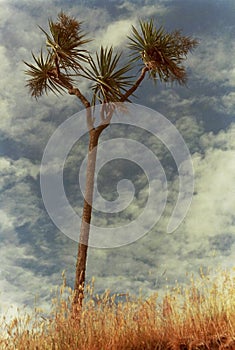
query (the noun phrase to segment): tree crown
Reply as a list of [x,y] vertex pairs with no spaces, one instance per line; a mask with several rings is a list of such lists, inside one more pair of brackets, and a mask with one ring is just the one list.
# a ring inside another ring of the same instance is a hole
[[[176,31],[169,33],[162,27],[156,28],[152,19],[148,21],[139,21],[139,29],[133,26],[131,35],[128,38],[128,47],[130,51],[129,59],[127,63],[123,63],[122,56],[122,52],[114,53],[113,47],[105,47],[101,46],[100,50],[96,52],[94,58],[89,52],[86,45],[91,41],[81,28],[81,22],[61,12],[58,16],[56,23],[49,19],[49,34],[40,27],[46,37],[47,53],[45,57],[41,49],[40,57],[33,56],[34,64],[25,62],[28,68],[25,73],[29,76],[27,82],[31,95],[37,98],[50,91],[56,94],[67,91],[78,96],[83,103],[87,100],[77,87],[74,94],[74,86],[75,78],[84,78],[90,81],[93,95],[91,103],[95,104],[97,100],[102,103],[123,101],[128,99],[133,93],[139,85],[148,70],[151,78],[166,82],[172,82],[176,81],[180,84],[185,84],[187,76],[183,61],[186,59],[188,52],[197,47],[198,41],[188,36],[183,36],[180,31]],[[142,68],[142,76],[133,83],[133,76],[130,72],[136,64],[140,64]]]

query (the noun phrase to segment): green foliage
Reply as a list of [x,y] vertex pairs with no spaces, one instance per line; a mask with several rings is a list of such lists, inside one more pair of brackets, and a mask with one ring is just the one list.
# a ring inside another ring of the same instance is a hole
[[163,27],[155,28],[153,20],[139,22],[140,28],[139,32],[133,25],[132,28],[132,36],[129,36],[129,48],[133,51],[131,54],[132,61],[136,61],[140,60],[149,68],[150,76],[155,79],[158,77],[162,81],[166,82],[170,81],[171,82],[176,81],[181,84],[185,84],[186,80],[186,71],[182,64],[186,57],[189,51],[193,49],[198,44],[197,40],[182,35],[180,31],[175,31],[169,34]]
[[[46,43],[48,52],[45,59],[42,53],[37,59],[33,54],[34,64],[25,63],[29,69],[25,72],[29,77],[27,84],[32,96],[39,97],[50,90],[54,93],[61,93],[65,90],[74,94],[73,77],[77,78],[82,77],[92,82],[91,89],[93,93],[92,101],[93,105],[97,100],[101,102],[114,102],[126,100],[131,96],[138,87],[145,76],[133,83],[132,78],[129,73],[133,63],[139,60],[147,67],[151,77],[155,79],[158,77],[161,81],[168,82],[176,81],[181,84],[186,83],[186,73],[183,63],[187,56],[188,52],[194,48],[197,44],[197,40],[182,35],[180,31],[175,31],[171,33],[167,33],[163,27],[155,28],[153,20],[140,22],[140,29],[139,31],[132,25],[132,35],[129,39],[129,47],[132,51],[131,56],[126,64],[121,63],[121,53],[114,53],[112,48],[105,48],[101,46],[100,51],[95,53],[95,58],[92,57],[84,46],[91,41],[81,29],[81,23],[72,17],[70,17],[61,12],[56,22],[49,20],[49,24],[50,34],[40,27],[40,28],[46,36]],[[84,104],[85,99],[80,90],[77,95]],[[125,96],[126,91],[130,92]]]
[[47,40],[47,47],[52,50],[53,54],[53,59],[57,60],[61,68],[66,69],[70,68],[76,71],[82,67],[81,62],[87,61],[88,55],[88,51],[82,47],[92,40],[86,38],[86,34],[81,30],[81,24],[75,19],[66,15],[62,11],[58,16],[58,20],[56,23],[49,19],[49,25],[51,36],[43,29],[40,27],[46,36]]
[[58,79],[57,74],[56,67],[52,58],[52,54],[49,52],[45,59],[43,56],[42,50],[38,58],[33,54],[32,54],[35,64],[31,64],[24,62],[29,68],[26,72],[26,74],[31,77],[28,80],[27,86],[28,86],[32,96],[36,97],[40,97],[44,92],[47,94],[49,90],[56,94],[57,93],[62,93],[63,89],[71,83],[72,79],[66,74],[60,73],[60,79]]
[[131,65],[129,64],[124,65],[120,68],[118,68],[119,62],[121,57],[121,53],[114,54],[113,48],[105,48],[101,46],[100,52],[96,52],[96,61],[89,55],[89,66],[83,69],[84,74],[80,74],[89,80],[93,82],[93,84],[91,88],[93,92],[93,104],[95,104],[96,100],[107,102],[115,102],[119,101],[122,96],[123,92],[127,91],[128,86],[132,85],[131,80],[132,76],[125,76],[131,69]]
[[49,90],[56,94],[61,93],[66,89],[71,89],[73,80],[72,77],[71,70],[77,72],[81,67],[81,62],[87,61],[88,57],[88,51],[82,47],[91,40],[89,39],[85,39],[86,34],[83,33],[80,27],[81,23],[61,12],[58,16],[58,22],[49,21],[50,36],[44,29],[40,28],[46,36],[47,40],[47,45],[48,51],[45,59],[43,56],[41,49],[41,55],[37,58],[32,53],[35,64],[31,64],[24,62],[29,68],[25,73],[30,77],[27,82],[31,95],[37,98],[41,96]]

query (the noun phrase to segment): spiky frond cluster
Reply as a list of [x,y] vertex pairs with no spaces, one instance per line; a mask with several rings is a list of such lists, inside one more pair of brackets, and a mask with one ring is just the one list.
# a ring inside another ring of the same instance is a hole
[[39,28],[43,31],[47,38],[47,44],[48,48],[52,50],[54,54],[54,58],[56,58],[63,69],[71,68],[76,71],[81,68],[81,62],[87,61],[88,55],[87,50],[82,47],[92,40],[86,38],[86,34],[81,30],[81,24],[75,19],[66,15],[62,11],[58,16],[58,20],[56,23],[49,19],[49,26],[51,35],[47,34],[41,27]]
[[[135,91],[145,77],[147,70],[153,79],[159,78],[161,81],[170,82],[176,81],[183,85],[186,81],[186,72],[183,62],[186,58],[189,51],[193,49],[197,44],[197,40],[182,35],[180,31],[175,31],[171,33],[166,32],[163,27],[155,28],[153,20],[140,22],[140,30],[132,26],[132,36],[129,37],[129,48],[133,51],[126,65],[121,62],[121,53],[114,53],[112,48],[105,48],[101,46],[100,51],[96,53],[94,59],[89,53],[85,46],[90,40],[86,36],[81,29],[81,22],[61,12],[58,16],[57,21],[49,20],[49,35],[44,29],[40,28],[46,36],[47,53],[44,57],[42,53],[37,59],[33,53],[34,64],[25,62],[28,68],[26,73],[29,77],[27,84],[33,97],[40,97],[44,92],[52,91],[56,94],[61,93],[66,90],[71,94],[75,94],[82,102],[86,108],[90,103],[80,91],[78,88],[73,85],[74,81],[71,77],[82,77],[92,81],[91,88],[93,94],[92,105],[98,100],[105,103],[110,102],[126,101]],[[143,67],[140,77],[133,83],[132,76],[129,75],[133,62],[140,60]]]
[[50,35],[44,29],[40,28],[46,36],[47,40],[47,45],[48,51],[45,59],[43,56],[42,51],[37,59],[33,53],[34,64],[24,62],[29,69],[25,71],[29,77],[27,84],[33,97],[40,97],[45,92],[46,94],[49,90],[55,93],[61,93],[65,89],[70,89],[72,81],[72,70],[77,72],[81,67],[81,61],[83,62],[88,59],[88,52],[83,46],[91,40],[85,38],[85,34],[81,31],[81,24],[73,18],[68,16],[61,12],[58,16],[58,20],[55,22],[49,20]]
[[49,52],[44,59],[42,51],[38,58],[33,54],[32,54],[35,64],[30,64],[26,62],[25,63],[29,68],[25,73],[30,77],[28,80],[27,85],[29,88],[31,95],[37,98],[41,96],[45,91],[46,95],[50,90],[54,93],[60,93],[67,87],[72,83],[72,79],[66,74],[60,73],[59,80],[58,77],[57,72],[54,61]]
[[161,81],[169,82],[176,81],[181,84],[186,83],[186,73],[185,68],[182,64],[186,57],[189,51],[193,49],[198,44],[197,40],[187,36],[183,36],[180,31],[175,31],[169,34],[163,27],[155,28],[153,20],[145,22],[143,21],[139,21],[140,27],[139,31],[132,25],[132,35],[129,39],[129,48],[133,51],[131,55],[133,61],[141,60],[149,69],[151,77],[156,78],[158,76]]
[[131,64],[122,65],[121,68],[118,68],[119,62],[121,57],[121,53],[114,54],[113,48],[105,48],[101,46],[100,52],[96,52],[96,61],[90,55],[89,60],[89,67],[83,68],[83,76],[94,83],[91,87],[93,94],[93,103],[94,105],[97,99],[102,102],[116,102],[120,100],[124,93],[131,84],[131,76],[126,75],[131,69]]

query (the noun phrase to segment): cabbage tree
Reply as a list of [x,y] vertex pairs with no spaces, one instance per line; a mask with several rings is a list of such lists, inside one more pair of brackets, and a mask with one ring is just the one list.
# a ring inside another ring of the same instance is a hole
[[[162,26],[156,27],[153,20],[139,21],[138,26],[133,26],[130,34],[127,38],[127,46],[124,61],[122,52],[117,52],[111,47],[101,47],[95,54],[89,51],[90,40],[78,20],[62,12],[60,12],[56,21],[49,20],[49,32],[40,27],[45,35],[47,51],[41,50],[39,56],[32,55],[33,63],[25,62],[27,68],[25,72],[27,76],[27,86],[32,96],[38,98],[51,92],[58,95],[67,93],[78,98],[86,109],[86,121],[89,134],[89,141],[85,195],[80,233],[78,228],[79,241],[75,276],[73,304],[81,307],[84,296],[84,289],[90,226],[92,211],[92,205],[97,149],[99,138],[103,130],[109,126],[114,111],[117,107],[116,103],[129,101],[142,82],[147,76],[155,82],[174,82],[185,85],[187,76],[184,62],[189,52],[196,47],[198,41],[188,36],[184,36],[180,31],[167,32]],[[101,108],[102,113],[99,125],[95,126],[92,107],[97,103],[101,104],[103,108]],[[81,91],[78,84],[83,78],[89,82],[89,91]],[[139,74],[135,73],[139,65]],[[93,95],[89,100],[87,96]]]

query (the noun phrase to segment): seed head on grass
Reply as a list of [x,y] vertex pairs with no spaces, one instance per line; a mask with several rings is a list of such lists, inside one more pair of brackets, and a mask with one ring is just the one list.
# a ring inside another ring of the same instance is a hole
[[7,350],[45,350],[49,349],[58,350],[89,350],[100,349],[104,350],[149,349],[162,349],[166,350],[187,349],[214,349],[223,350],[234,349],[235,341],[234,333],[235,325],[235,278],[227,272],[222,271],[216,278],[202,277],[197,281],[191,278],[191,284],[187,287],[177,285],[172,291],[168,290],[161,300],[156,293],[147,298],[127,295],[121,301],[117,294],[112,294],[109,290],[101,294],[94,294],[94,284],[87,286],[87,296],[81,313],[79,321],[71,316],[72,290],[64,284],[59,287],[53,300],[51,312],[48,316],[41,317],[42,313],[39,309],[35,308],[35,313],[30,315],[21,313],[8,322],[3,318],[0,324],[0,350]]

